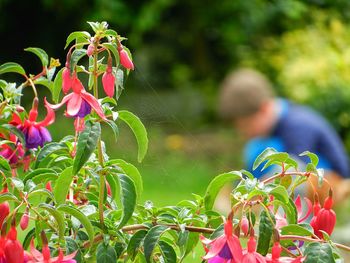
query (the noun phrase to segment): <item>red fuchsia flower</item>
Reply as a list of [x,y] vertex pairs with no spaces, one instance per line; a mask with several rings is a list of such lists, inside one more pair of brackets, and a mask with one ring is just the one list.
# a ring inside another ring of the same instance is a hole
[[118,51],[120,59],[120,62],[121,64],[124,68],[134,70],[134,65],[132,61],[129,56],[128,52],[125,50],[121,43],[119,43],[118,47]]
[[26,148],[30,149],[34,149],[39,147],[43,147],[46,142],[50,142],[52,140],[51,136],[49,132],[45,127],[51,125],[55,120],[55,113],[51,108],[46,105],[45,106],[47,110],[47,114],[43,121],[37,123],[36,121],[38,114],[37,110],[39,101],[36,97],[33,102],[33,106],[29,113],[29,117],[22,123],[18,115],[14,114],[13,124],[17,123],[17,128],[21,130],[25,137],[26,144]]
[[115,88],[114,90],[115,82],[115,77],[112,72],[112,60],[110,56],[108,59],[108,63],[107,68],[105,72],[102,77],[102,82],[104,90],[108,97],[113,97],[114,95]]
[[[301,199],[299,194],[295,200],[295,205],[297,210],[298,222],[299,223],[301,223],[305,221],[310,215],[312,211],[312,205],[311,201],[307,198],[304,197],[304,200],[307,206],[305,214],[303,214],[303,210],[306,208],[303,209]],[[289,224],[288,223],[286,219],[286,215],[285,214],[282,216],[277,212],[275,215],[277,229],[280,229],[285,226]],[[270,211],[274,212],[273,211],[273,206],[270,206]]]
[[210,240],[205,238],[201,236],[202,243],[206,245],[209,249],[207,253],[203,258],[204,259],[211,263],[236,263],[241,262],[242,258],[242,248],[238,237],[233,234],[232,229],[232,220],[228,219],[224,224],[224,235],[220,236],[214,240]]
[[17,233],[15,225],[11,226],[10,230],[7,236],[7,239],[4,246],[4,254],[6,259],[5,263],[23,263],[24,261],[24,250],[21,244],[17,239]]
[[321,230],[326,232],[329,235],[331,235],[334,229],[336,222],[336,215],[333,209],[332,210],[333,202],[332,195],[332,191],[330,191],[329,196],[325,199],[323,208],[319,209],[318,205],[317,207],[316,205],[316,210],[314,207],[314,212],[316,212],[310,223],[314,230],[314,232],[318,237],[322,239],[323,237]]
[[36,249],[34,244],[34,240],[32,238],[30,245],[30,252],[32,256],[32,259],[27,263],[76,263],[76,259],[75,261],[74,258],[77,252],[72,252],[74,253],[64,256],[64,255],[61,249],[59,247],[58,256],[56,257],[51,257],[47,239],[44,233],[42,231],[42,235],[41,233],[43,244],[42,253]]
[[266,263],[299,263],[303,262],[305,258],[301,256],[295,258],[289,257],[280,257],[282,249],[282,248],[279,242],[275,242],[272,248],[271,253],[266,255]]
[[77,77],[75,72],[71,77],[69,72],[69,68],[65,68],[63,74],[63,80],[62,89],[65,94],[71,89],[74,91],[63,98],[61,102],[55,105],[50,104],[45,100],[45,104],[52,109],[55,110],[61,107],[63,105],[67,103],[66,116],[71,117],[78,117],[83,118],[91,112],[92,107],[98,115],[103,119],[106,119],[102,109],[97,99],[85,90],[83,85]]
[[[0,155],[2,156],[9,161],[10,164],[15,164],[20,160],[18,159],[22,159],[25,153],[22,145],[18,140],[18,139],[14,134],[10,134],[7,139],[12,142],[13,142],[14,148],[7,144],[4,144],[0,145]],[[0,138],[6,139],[6,137],[2,134],[0,134]]]
[[5,219],[9,214],[10,212],[9,203],[6,201],[0,204],[0,227],[2,226]]
[[301,201],[300,195],[298,195],[295,201],[296,208],[297,208],[298,219],[298,223],[301,223],[307,219],[310,215],[312,211],[312,205],[311,201],[307,198],[305,197],[303,198],[305,202],[307,205],[307,209],[305,215],[303,215],[303,209]]
[[249,239],[247,245],[247,249],[245,254],[244,254],[241,262],[244,263],[266,263],[266,261],[264,257],[260,254],[256,252],[256,241],[254,235],[252,235]]

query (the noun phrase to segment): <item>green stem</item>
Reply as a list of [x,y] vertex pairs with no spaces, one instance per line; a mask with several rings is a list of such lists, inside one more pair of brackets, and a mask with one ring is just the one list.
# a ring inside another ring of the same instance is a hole
[[[104,211],[103,202],[104,198],[105,182],[105,178],[104,173],[100,172],[99,174],[100,176],[100,180],[99,199],[98,206],[99,214],[99,218],[102,229],[105,229],[104,222]],[[98,65],[97,63],[98,59],[97,54],[94,54],[93,56],[94,62],[93,73],[93,92],[96,99],[98,99],[98,83],[97,79],[98,75]],[[103,153],[102,148],[102,144],[101,137],[99,137],[97,146],[98,150],[98,160],[102,168],[104,166]]]

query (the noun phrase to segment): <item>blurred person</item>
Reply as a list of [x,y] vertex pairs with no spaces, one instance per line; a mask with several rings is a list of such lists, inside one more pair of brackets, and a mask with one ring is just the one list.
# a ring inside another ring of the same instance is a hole
[[[253,162],[261,152],[268,147],[272,147],[281,152],[288,152],[292,158],[297,159],[300,167],[309,161],[307,156],[300,157],[299,155],[306,150],[315,153],[319,158],[318,168],[323,168],[327,179],[333,187],[334,197],[337,201],[343,200],[350,192],[350,174],[349,161],[342,142],[337,133],[322,116],[306,106],[299,105],[285,99],[275,97],[272,85],[267,78],[260,73],[252,69],[240,69],[229,74],[223,81],[219,96],[219,112],[222,117],[234,125],[238,132],[248,140],[244,150],[244,157],[247,168],[256,178],[272,175],[271,169],[261,172],[262,165],[252,172]],[[328,194],[328,186],[324,183],[322,188],[318,190],[321,200]],[[311,198],[313,191],[309,186],[308,193]],[[316,178],[312,180],[313,185],[317,186]]]

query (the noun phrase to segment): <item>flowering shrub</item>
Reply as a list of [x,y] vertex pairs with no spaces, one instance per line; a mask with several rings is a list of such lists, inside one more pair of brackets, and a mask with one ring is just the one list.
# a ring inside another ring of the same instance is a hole
[[[138,204],[143,189],[141,176],[136,167],[126,161],[108,156],[101,138],[101,125],[110,127],[117,137],[119,121],[125,122],[136,136],[138,147],[138,158],[141,162],[147,152],[148,142],[146,130],[139,118],[127,111],[116,110],[118,100],[124,85],[125,76],[134,68],[130,53],[122,43],[125,39],[102,23],[90,23],[95,35],[80,31],[68,35],[66,49],[69,45],[65,67],[56,72],[61,63],[51,57],[50,64],[47,53],[39,48],[29,48],[25,50],[38,56],[42,63],[42,71],[37,74],[29,74],[17,63],[9,62],[0,66],[0,74],[17,73],[24,77],[24,82],[19,85],[0,80],[1,93],[0,114],[0,169],[1,176],[0,213],[0,262],[22,263],[29,262],[184,262],[198,244],[203,243],[203,261],[212,263],[219,262],[334,262],[340,258],[338,249],[350,250],[347,246],[332,242],[330,238],[337,218],[332,208],[332,190],[321,208],[316,193],[313,201],[295,196],[298,189],[312,177],[318,177],[320,183],[328,183],[323,179],[322,171],[316,169],[318,158],[313,153],[305,152],[311,159],[305,172],[299,171],[296,162],[286,153],[280,153],[268,147],[256,160],[254,167],[276,165],[281,166],[281,172],[260,181],[244,170],[225,173],[216,176],[209,185],[204,196],[194,195],[194,200],[185,200],[176,205],[158,208],[147,202],[143,205]],[[74,120],[75,134],[53,143],[49,130],[55,121],[55,110],[65,106],[65,116]],[[212,209],[220,188],[230,181],[236,185],[231,195],[232,209],[227,217],[223,217]],[[21,91],[26,88],[32,88],[34,95],[32,106],[28,113],[21,105]],[[37,91],[39,85],[45,86],[51,91],[50,97],[40,100]],[[46,106],[46,115],[41,121],[37,121],[39,106]],[[88,67],[79,63],[84,56],[88,56]],[[87,83],[83,83],[80,77],[84,74],[88,76]],[[102,96],[98,84],[102,82],[103,92],[108,96]],[[18,238],[18,230],[23,238]],[[60,100],[61,91],[65,94]]]

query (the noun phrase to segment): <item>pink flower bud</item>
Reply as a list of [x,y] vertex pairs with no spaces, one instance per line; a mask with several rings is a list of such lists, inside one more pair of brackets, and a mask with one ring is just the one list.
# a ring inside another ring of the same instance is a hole
[[70,74],[70,69],[67,67],[65,67],[62,73],[62,89],[63,93],[67,94],[72,86],[73,79]]
[[109,181],[106,181],[106,185],[108,197],[109,196],[113,195],[112,194],[111,188],[108,182]]
[[29,213],[27,209],[26,211],[23,215],[20,221],[20,226],[22,230],[23,230],[27,229],[29,221]]
[[90,44],[89,45],[86,52],[89,57],[92,55],[93,55],[93,54],[95,50],[95,47],[92,43]]
[[50,182],[49,180],[46,184],[45,188],[49,191],[52,192],[51,180]]
[[115,91],[114,87],[115,83],[115,78],[111,71],[113,70],[109,70],[109,66],[104,74],[103,74],[102,78],[102,82],[104,90],[107,95],[107,96],[112,97],[114,96],[114,91]]
[[243,216],[241,220],[241,229],[245,236],[249,235],[248,234],[249,228],[249,222],[246,216]]
[[121,65],[127,69],[131,69],[134,70],[134,66],[133,63],[130,58],[129,55],[125,49],[121,46],[118,49],[120,60]]

